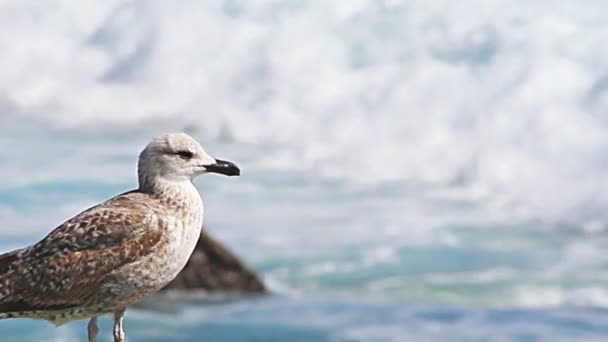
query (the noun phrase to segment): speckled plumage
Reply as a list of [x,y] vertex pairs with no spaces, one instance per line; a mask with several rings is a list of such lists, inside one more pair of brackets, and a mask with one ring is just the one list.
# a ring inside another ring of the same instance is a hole
[[[196,141],[183,133],[174,133],[155,138],[140,155],[138,170],[140,185],[138,189],[120,195],[84,211],[61,225],[39,242],[31,246],[0,255],[0,318],[25,317],[48,320],[59,325],[70,321],[123,311],[129,305],[157,291],[172,280],[186,264],[199,237],[203,219],[203,205],[200,195],[191,180],[194,176],[207,172],[217,172],[232,175],[238,174],[238,168],[232,164],[210,158]],[[115,340],[122,340],[116,334],[115,326]]]

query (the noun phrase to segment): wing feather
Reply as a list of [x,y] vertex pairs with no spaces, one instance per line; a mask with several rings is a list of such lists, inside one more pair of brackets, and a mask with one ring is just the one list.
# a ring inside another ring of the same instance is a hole
[[59,310],[80,306],[93,296],[106,279],[112,272],[153,252],[162,237],[157,216],[153,215],[145,194],[131,192],[116,197],[98,206],[85,211],[61,225],[40,242],[20,252],[18,258],[13,258],[8,266],[0,265],[9,269],[1,276],[10,288],[9,294],[4,297],[0,296],[0,312]]

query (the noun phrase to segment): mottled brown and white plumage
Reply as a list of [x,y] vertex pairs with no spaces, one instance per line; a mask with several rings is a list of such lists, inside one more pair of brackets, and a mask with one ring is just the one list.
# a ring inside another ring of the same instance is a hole
[[114,341],[123,341],[122,318],[127,306],[161,289],[182,270],[193,251],[201,231],[204,211],[201,197],[192,182],[193,177],[208,172],[237,175],[241,172],[234,164],[211,158],[194,139],[183,133],[173,133],[154,138],[140,154],[138,166],[139,188],[119,195],[81,213],[59,226],[39,242],[31,246],[0,255],[0,319],[23,317],[47,320],[58,325],[78,319],[91,318],[88,328],[89,340],[95,342],[97,333],[96,316],[114,313]]

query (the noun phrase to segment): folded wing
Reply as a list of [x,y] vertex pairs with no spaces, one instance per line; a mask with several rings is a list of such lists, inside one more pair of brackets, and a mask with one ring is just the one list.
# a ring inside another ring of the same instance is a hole
[[161,239],[161,233],[158,222],[151,222],[157,215],[150,215],[152,209],[145,204],[150,202],[142,199],[146,194],[131,192],[116,197],[106,202],[85,211],[61,225],[38,243],[27,248],[0,255],[0,313],[54,310],[62,310],[82,306],[96,293],[106,278],[121,267],[131,263],[154,251]]

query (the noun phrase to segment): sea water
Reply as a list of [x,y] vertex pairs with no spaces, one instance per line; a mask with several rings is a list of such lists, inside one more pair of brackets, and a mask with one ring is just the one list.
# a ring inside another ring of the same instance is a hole
[[[608,5],[603,1],[349,1],[167,1],[2,1],[0,5],[0,250],[9,250],[35,242],[72,215],[111,196],[136,187],[136,156],[152,136],[168,131],[186,131],[201,141],[211,155],[236,162],[244,171],[238,179],[206,174],[195,181],[206,202],[206,228],[260,273],[274,295],[204,306],[198,298],[182,299],[163,312],[130,309],[125,322],[129,341],[605,341],[608,335],[608,239],[606,233],[608,198]],[[85,339],[86,321],[58,327],[31,320],[0,320],[0,341],[72,341]],[[102,340],[109,340],[110,318],[101,320]]]

